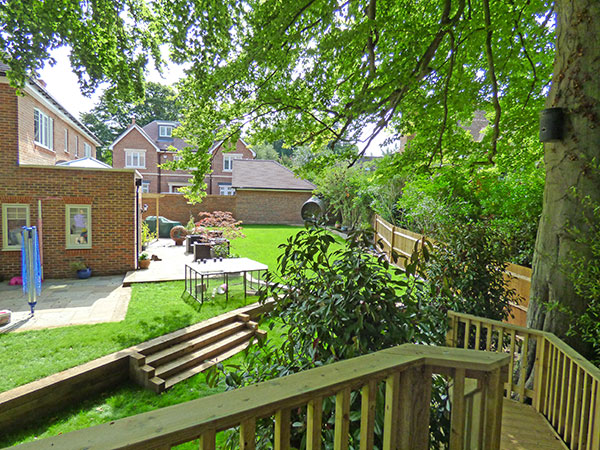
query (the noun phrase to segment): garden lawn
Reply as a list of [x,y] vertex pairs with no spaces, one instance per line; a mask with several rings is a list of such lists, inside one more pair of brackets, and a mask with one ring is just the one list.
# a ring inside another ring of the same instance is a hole
[[[208,301],[200,308],[192,301],[184,301],[181,296],[184,289],[183,281],[172,282],[137,284],[132,285],[132,295],[126,318],[120,322],[58,328],[0,335],[2,350],[0,354],[0,392],[10,389],[139,343],[243,306],[244,302],[241,286],[232,286],[229,302],[225,304],[225,295]],[[225,390],[223,384],[212,388],[207,385],[204,374],[199,374],[158,395],[130,383],[115,387],[113,391],[104,393],[77,404],[34,426],[0,437],[0,448],[39,438],[52,436],[210,395]],[[277,270],[277,256],[282,252],[276,247],[304,228],[300,227],[273,225],[250,225],[244,227],[245,238],[232,241],[231,246],[233,254],[256,260],[268,265],[270,270]],[[279,341],[284,328],[278,324],[274,330],[269,331],[269,340]],[[244,358],[241,354],[227,360],[226,365],[239,363]],[[197,448],[197,444],[189,443],[181,448]],[[251,303],[256,297],[249,297],[246,302]]]

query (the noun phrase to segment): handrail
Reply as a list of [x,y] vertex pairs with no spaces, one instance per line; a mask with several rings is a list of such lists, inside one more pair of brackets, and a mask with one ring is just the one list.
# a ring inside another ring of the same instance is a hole
[[451,449],[463,449],[465,445],[465,424],[469,419],[464,400],[465,378],[477,379],[484,392],[486,414],[480,425],[480,433],[483,438],[477,448],[499,449],[502,406],[502,385],[505,379],[508,360],[506,355],[440,347],[407,344],[366,355],[265,382],[54,437],[20,445],[22,449],[58,448],[62,450],[86,448],[119,449],[164,449],[200,438],[200,450],[216,449],[216,432],[240,426],[240,450],[251,450],[255,448],[256,419],[275,417],[274,449],[290,449],[290,411],[307,407],[307,450],[321,449],[321,419],[323,398],[335,396],[334,445],[336,449],[347,449],[350,418],[350,396],[352,391],[361,390],[360,433],[361,449],[373,449],[376,402],[379,383],[385,384],[385,406],[383,436],[383,449],[429,449],[429,420],[432,374],[442,374],[453,379],[453,406],[451,412]]
[[[600,450],[600,370],[552,333],[518,326],[476,316],[448,311],[450,326],[447,336],[447,346],[452,347],[483,349],[489,352],[508,353],[510,358],[508,380],[505,386],[506,396],[524,402],[531,400],[533,407],[544,416],[570,449]],[[524,370],[528,365],[527,358],[531,357],[530,347],[535,343],[534,377],[532,389],[528,388]]]

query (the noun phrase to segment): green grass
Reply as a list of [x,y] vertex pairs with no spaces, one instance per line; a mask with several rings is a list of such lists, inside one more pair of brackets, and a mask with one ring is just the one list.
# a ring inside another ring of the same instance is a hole
[[[197,306],[181,299],[184,283],[176,282],[137,284],[132,286],[132,295],[126,318],[122,322],[58,328],[0,335],[1,350],[0,355],[0,392],[4,391],[83,363],[239,307],[244,304],[241,286],[234,286],[231,291],[229,302],[225,305],[225,296],[219,296],[207,302],[198,310]],[[18,430],[0,438],[0,447],[9,446],[39,438],[47,437],[83,428],[198,398],[222,391],[224,387],[210,388],[206,385],[204,374],[200,374],[174,386],[169,392],[158,395],[132,384],[127,384],[81,403],[27,429]],[[276,270],[276,258],[280,252],[277,246],[299,231],[302,227],[249,225],[244,227],[245,238],[232,241],[232,253],[266,263],[271,270]],[[281,329],[276,327],[274,331],[269,331],[269,338],[279,339]],[[228,365],[241,361],[242,355],[238,355],[228,360]],[[198,448],[192,443],[181,448]],[[254,299],[249,296],[248,304]]]
[[297,227],[281,225],[247,225],[243,227],[243,231],[246,238],[240,239],[236,239],[231,242],[231,252],[237,255],[247,257],[267,265],[271,271],[277,269],[277,257],[281,252],[277,247],[281,244],[285,243],[287,239],[303,229],[303,227]]

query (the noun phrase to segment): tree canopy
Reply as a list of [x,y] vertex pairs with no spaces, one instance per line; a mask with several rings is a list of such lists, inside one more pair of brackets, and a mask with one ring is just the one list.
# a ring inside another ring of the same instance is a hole
[[140,98],[143,94],[144,69],[151,58],[160,66],[161,56],[159,45],[157,22],[154,15],[144,0],[121,0],[109,1],[87,0],[79,2],[62,1],[45,1],[25,2],[18,0],[0,1],[0,61],[10,66],[9,78],[15,86],[22,87],[27,78],[43,67],[45,61],[54,62],[50,54],[53,49],[66,45],[71,47],[70,62],[80,81],[81,90],[85,93],[92,93],[101,82],[106,82],[115,89],[122,98]]
[[[587,307],[562,268],[572,252],[591,258],[590,250],[568,234],[571,226],[586,234],[590,229],[581,212],[581,197],[600,203],[599,178],[593,167],[600,158],[600,46],[600,3],[596,0],[497,0],[442,0],[434,1],[400,0],[228,0],[210,3],[193,0],[158,0],[149,4],[139,0],[111,2],[36,2],[32,9],[12,0],[0,12],[0,59],[12,67],[11,79],[18,84],[27,70],[36,69],[52,48],[67,44],[73,47],[72,61],[86,91],[99,81],[110,80],[124,97],[137,89],[143,66],[150,56],[160,59],[158,41],[170,43],[172,61],[189,63],[188,76],[179,87],[183,99],[185,139],[199,149],[208,149],[214,139],[236,138],[242,131],[251,132],[256,142],[272,142],[281,138],[290,146],[310,145],[314,149],[358,142],[363,150],[384,128],[394,137],[415,136],[395,167],[407,164],[431,171],[438,165],[459,164],[473,169],[494,164],[502,171],[525,170],[545,158],[546,176],[544,203],[536,245],[529,325],[564,334],[568,322],[558,308],[548,309],[546,304],[565,303],[579,313]],[[537,115],[544,105],[565,111],[564,136],[542,147],[537,138]],[[474,142],[460,125],[470,122],[475,110],[484,110],[491,124],[482,142]],[[208,164],[206,154],[197,152],[198,165],[189,154],[181,160],[182,167],[199,167],[193,178],[199,187]],[[367,124],[372,130],[365,139]]]

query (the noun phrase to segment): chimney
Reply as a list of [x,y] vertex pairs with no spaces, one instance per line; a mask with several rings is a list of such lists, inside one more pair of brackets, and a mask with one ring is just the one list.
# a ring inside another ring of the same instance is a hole
[[40,85],[45,89],[47,85],[45,81],[40,78],[39,78],[36,80],[39,85]]
[[136,119],[134,118],[132,118],[131,125],[132,126],[136,124]]

